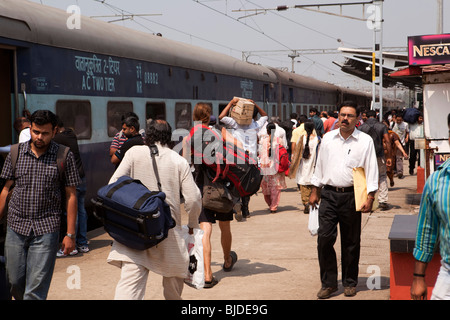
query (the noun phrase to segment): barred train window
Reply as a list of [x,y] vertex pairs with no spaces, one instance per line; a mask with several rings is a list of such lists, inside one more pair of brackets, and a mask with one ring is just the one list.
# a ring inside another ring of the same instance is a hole
[[63,123],[65,128],[70,128],[74,131],[77,136],[77,139],[90,139],[92,135],[91,107],[90,101],[80,100],[60,100],[56,102],[56,112],[57,116],[61,119]]
[[192,118],[192,111],[191,104],[189,103],[176,103],[175,108],[175,123],[176,129],[182,128],[185,129],[190,130],[191,126]]
[[129,112],[133,112],[133,103],[124,101],[109,101],[107,105],[107,129],[109,137],[114,137],[116,133],[118,133],[122,128],[122,117]]

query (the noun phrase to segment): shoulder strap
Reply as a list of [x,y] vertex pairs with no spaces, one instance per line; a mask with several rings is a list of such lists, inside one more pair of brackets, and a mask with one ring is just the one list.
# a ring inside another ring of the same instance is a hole
[[15,176],[15,169],[17,162],[19,154],[19,144],[12,144],[10,150],[11,155],[11,159],[12,171]]
[[60,144],[57,153],[57,165],[59,176],[60,181],[64,181],[65,179],[66,160],[69,152],[70,148],[66,146]]
[[160,180],[156,162],[155,157],[155,156],[159,154],[159,153],[158,149],[156,145],[151,145],[150,147],[149,145],[150,151],[150,152],[153,164],[153,168],[157,181],[159,191],[162,192]]

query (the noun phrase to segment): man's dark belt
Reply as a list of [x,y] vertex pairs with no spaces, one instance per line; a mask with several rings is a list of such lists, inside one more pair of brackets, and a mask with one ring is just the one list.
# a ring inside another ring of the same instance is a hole
[[354,188],[353,186],[347,187],[337,187],[329,185],[325,185],[324,188],[324,189],[341,193],[354,192]]

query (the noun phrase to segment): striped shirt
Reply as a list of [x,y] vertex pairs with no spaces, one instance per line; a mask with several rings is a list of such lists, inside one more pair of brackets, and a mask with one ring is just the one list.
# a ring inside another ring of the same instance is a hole
[[125,141],[127,141],[128,138],[124,135],[122,130],[117,133],[116,134],[113,139],[111,143],[110,148],[119,149]]
[[[0,177],[9,180],[15,180],[15,184],[8,207],[7,221],[10,228],[17,233],[28,236],[33,232],[36,236],[48,233],[59,231],[61,211],[61,185],[56,161],[59,145],[52,140],[50,146],[45,153],[38,158],[34,154],[31,149],[30,142],[21,143],[19,147],[19,154],[14,173],[11,162],[11,153],[7,157]],[[69,152],[66,160],[65,177],[65,186],[75,186],[81,183],[81,182],[72,152]]]
[[440,254],[444,262],[450,264],[450,158],[444,163],[427,179],[423,190],[418,218],[417,234],[413,254],[416,259],[423,262],[428,262],[432,259],[434,252],[434,248],[438,239],[440,244]]

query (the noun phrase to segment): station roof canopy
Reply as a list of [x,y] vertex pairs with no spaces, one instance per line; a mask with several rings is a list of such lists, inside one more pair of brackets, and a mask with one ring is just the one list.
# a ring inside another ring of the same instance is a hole
[[[408,67],[408,53],[401,53],[383,52],[383,87],[403,86],[412,89],[421,89],[422,83],[419,74],[407,74],[399,76],[394,76],[391,74],[397,72],[400,70]],[[338,50],[342,52],[345,58],[345,62],[341,63],[334,61],[334,63],[340,67],[342,71],[360,78],[367,81],[372,82],[372,51],[368,50],[347,48],[338,48]],[[378,75],[379,63],[376,63],[376,71]]]

